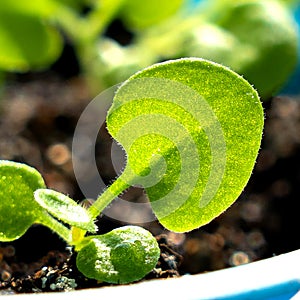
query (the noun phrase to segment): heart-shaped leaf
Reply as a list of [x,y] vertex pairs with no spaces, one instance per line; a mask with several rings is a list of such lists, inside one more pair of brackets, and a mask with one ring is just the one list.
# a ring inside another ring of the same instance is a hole
[[79,252],[77,256],[77,267],[85,276],[99,280],[112,283],[126,283],[139,280],[152,270],[156,265],[160,255],[160,251],[156,239],[152,236],[150,232],[140,227],[134,226],[125,226],[116,229],[104,235],[88,237],[88,242]]
[[2,160],[0,162],[0,241],[10,241],[18,238],[23,235],[32,224],[38,220],[39,215],[43,214],[42,209],[35,201],[33,196],[34,190],[45,187],[43,179],[39,172],[35,169],[24,164]]
[[257,93],[247,81],[229,69],[206,60],[189,58],[158,64],[147,68],[133,76],[121,86],[116,95],[112,106],[107,115],[107,124],[109,132],[127,151],[127,165],[120,179],[132,185],[141,185],[145,187],[153,209],[160,222],[168,229],[180,232],[188,231],[199,227],[209,222],[229,207],[239,196],[249,179],[260,147],[263,125],[263,110]]
[[34,194],[35,199],[39,204],[42,207],[47,210],[50,214],[59,219],[72,226],[78,227],[78,228],[92,232],[96,232],[97,228],[93,221],[93,220],[88,211],[75,202],[74,200],[63,194],[53,190],[49,189],[37,189]]

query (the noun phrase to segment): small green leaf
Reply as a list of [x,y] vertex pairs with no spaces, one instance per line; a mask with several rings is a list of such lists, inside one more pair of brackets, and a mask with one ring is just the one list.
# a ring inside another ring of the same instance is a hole
[[92,232],[96,232],[97,228],[93,221],[93,220],[88,211],[79,205],[72,199],[63,194],[50,189],[39,189],[35,191],[34,196],[36,201],[53,216],[63,221],[72,226]]
[[200,59],[182,59],[154,65],[145,69],[133,76],[120,87],[115,96],[113,104],[107,115],[107,124],[109,132],[124,148],[127,154],[127,165],[120,179],[131,185],[141,185],[145,188],[155,214],[161,223],[170,230],[181,232],[192,230],[209,222],[229,207],[238,197],[249,179],[259,150],[263,126],[263,111],[258,95],[251,85],[240,76],[227,68],[212,62]]
[[37,189],[45,187],[43,179],[38,171],[24,164],[2,160],[0,162],[0,241],[10,241],[18,238],[23,235],[32,224],[38,220],[39,215],[43,213],[42,208],[34,201],[33,192]]
[[77,256],[77,267],[85,276],[99,280],[112,283],[127,283],[141,279],[153,269],[156,265],[160,255],[160,251],[156,239],[152,236],[150,232],[140,227],[134,226],[126,226],[116,229],[106,234],[98,236],[88,237],[89,241],[79,252]]

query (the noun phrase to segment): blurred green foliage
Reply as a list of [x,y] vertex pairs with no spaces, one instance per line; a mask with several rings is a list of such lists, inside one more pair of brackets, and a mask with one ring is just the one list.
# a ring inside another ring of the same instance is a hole
[[[32,1],[2,0],[0,10],[0,72],[24,72],[49,68],[61,55],[65,38],[73,45],[83,74],[96,92],[124,80],[137,71],[156,62],[183,57],[202,57],[225,65],[244,76],[259,92],[264,99],[268,99],[282,86],[289,77],[297,61],[297,28],[289,7],[296,1],[258,0],[217,0],[203,1],[192,9],[187,9],[187,0],[144,0],[46,0]],[[130,44],[125,46],[105,35],[106,31],[115,19],[121,20],[127,30],[132,33],[133,38]]]
[[61,36],[56,29],[47,22],[56,9],[51,1],[33,1],[29,2],[13,0],[11,1],[2,1],[0,9],[0,69],[7,71],[25,71],[46,68],[54,61],[58,58],[61,53],[63,45],[63,41]]

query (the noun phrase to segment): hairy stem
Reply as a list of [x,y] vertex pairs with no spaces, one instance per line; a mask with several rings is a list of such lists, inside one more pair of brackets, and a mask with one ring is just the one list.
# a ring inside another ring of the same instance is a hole
[[122,179],[121,175],[117,180],[113,182],[113,184],[106,189],[97,199],[89,209],[89,211],[91,214],[93,218],[95,218],[102,212],[104,208],[110,204],[114,199],[130,186],[129,184]]

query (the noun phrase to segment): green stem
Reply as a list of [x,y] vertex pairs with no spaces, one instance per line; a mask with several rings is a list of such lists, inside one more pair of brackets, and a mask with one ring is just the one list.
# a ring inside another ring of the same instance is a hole
[[102,84],[103,77],[101,73],[103,68],[103,63],[99,56],[98,42],[102,40],[104,31],[121,9],[125,0],[105,0],[101,1],[95,1],[94,5],[91,6],[92,10],[87,15],[83,16],[75,9],[63,4],[60,7],[57,11],[56,18],[57,22],[72,42],[77,54],[82,72],[87,81],[87,82],[92,94],[98,94],[104,87]]
[[97,199],[89,209],[89,211],[94,219],[95,218],[103,211],[103,209],[106,207],[119,195],[127,189],[130,185],[122,179],[121,175],[117,180],[113,182],[113,184],[106,189]]
[[47,213],[45,213],[39,221],[42,225],[46,226],[56,233],[69,244],[71,244],[72,240],[71,230],[55,219],[50,215]]

